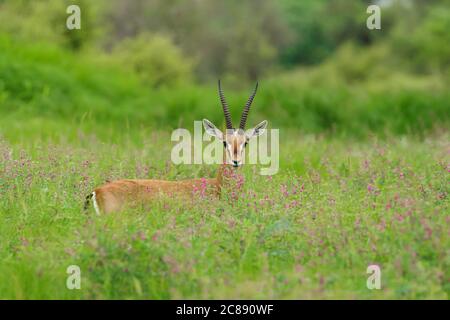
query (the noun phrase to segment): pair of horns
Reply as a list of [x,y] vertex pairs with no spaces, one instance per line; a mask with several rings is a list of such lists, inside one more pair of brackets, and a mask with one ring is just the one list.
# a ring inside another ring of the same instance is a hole
[[[218,82],[218,87],[219,95],[223,110],[225,118],[226,124],[227,129],[233,129],[231,117],[228,106],[223,93],[220,80]],[[250,107],[256,94],[258,87],[258,82],[257,82],[253,92],[248,99],[244,107],[244,109],[241,116],[239,128],[243,130],[245,129],[245,127]]]

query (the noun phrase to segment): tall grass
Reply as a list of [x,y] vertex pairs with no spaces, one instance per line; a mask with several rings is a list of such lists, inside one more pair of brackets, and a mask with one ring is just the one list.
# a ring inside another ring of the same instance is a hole
[[[303,71],[263,80],[249,120],[257,122],[267,118],[273,127],[281,129],[280,172],[272,177],[258,176],[256,167],[246,166],[236,173],[244,176],[245,184],[231,196],[231,189],[220,199],[197,199],[192,203],[180,203],[168,197],[145,209],[130,210],[106,216],[82,213],[83,198],[97,185],[119,178],[146,178],[179,179],[215,175],[215,166],[173,166],[170,161],[170,131],[180,126],[192,128],[192,121],[207,117],[216,123],[222,122],[215,85],[203,86],[192,84],[156,90],[144,87],[134,74],[115,66],[107,57],[73,54],[51,46],[19,43],[1,35],[0,47],[0,298],[44,299],[129,298],[449,298],[450,289],[445,275],[449,268],[448,203],[448,155],[449,93],[441,88],[426,90],[430,82],[415,89],[390,90],[395,81],[375,89],[370,83],[353,84],[332,80]],[[243,88],[230,88],[224,86],[235,120],[249,92]],[[382,290],[368,291],[366,267],[378,263],[382,272]],[[66,269],[70,265],[81,266],[82,290],[68,290]]]
[[[0,261],[0,298],[151,298],[437,298],[448,299],[449,289],[445,274],[448,269],[448,210],[448,137],[422,142],[407,140],[348,145],[344,142],[310,139],[299,141],[291,139],[282,145],[282,171],[273,177],[259,176],[253,166],[245,166],[236,173],[244,176],[245,184],[233,196],[228,189],[221,200],[198,198],[192,203],[181,203],[167,197],[144,210],[138,209],[105,216],[95,216],[92,210],[86,215],[82,211],[83,198],[94,187],[106,181],[124,177],[176,179],[214,175],[215,166],[171,166],[166,156],[171,151],[162,136],[159,143],[150,140],[144,148],[129,143],[114,147],[94,140],[86,145],[82,142],[64,146],[35,141],[39,146],[27,150],[1,142]],[[382,289],[370,291],[366,286],[366,267],[371,264],[380,265],[382,273]],[[77,265],[81,267],[82,290],[68,290],[66,286],[68,265]]]

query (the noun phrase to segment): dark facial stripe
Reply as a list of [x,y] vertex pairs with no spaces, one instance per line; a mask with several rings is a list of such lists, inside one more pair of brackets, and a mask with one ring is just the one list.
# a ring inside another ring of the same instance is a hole
[[237,156],[238,150],[238,148],[237,139],[233,139],[233,152],[235,156]]

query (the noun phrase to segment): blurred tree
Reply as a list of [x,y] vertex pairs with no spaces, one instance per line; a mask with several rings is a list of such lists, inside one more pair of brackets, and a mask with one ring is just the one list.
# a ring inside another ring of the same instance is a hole
[[[5,0],[0,3],[0,30],[27,41],[43,41],[52,42],[74,50],[78,50],[84,47],[88,44],[92,44],[102,36],[102,17],[101,10],[106,2],[103,0],[94,1],[82,0],[43,0],[39,1],[17,0]],[[67,7],[72,4],[80,5],[81,11],[81,30],[68,30],[66,26],[66,20],[68,16],[66,12]]]
[[309,64],[318,62],[330,54],[333,46],[328,41],[324,32],[321,21],[317,18],[327,2],[320,0],[307,2],[292,0],[281,0],[284,17],[292,31],[290,39],[291,44],[282,51],[281,60],[286,65],[291,65],[299,63]]
[[[204,0],[92,0],[0,0],[0,32],[27,41],[50,42],[75,51],[90,50],[97,54],[101,50],[124,59],[149,84],[153,86],[172,83],[166,80],[167,74],[175,76],[174,84],[193,72],[202,82],[224,77],[231,82],[238,84],[245,80],[260,78],[281,66],[290,67],[322,63],[326,59],[335,56],[338,64],[357,51],[366,54],[379,51],[369,49],[380,44],[389,54],[388,59],[398,61],[397,68],[425,72],[432,70],[449,70],[449,0],[317,0],[313,1],[283,0],[212,1]],[[366,28],[367,6],[374,3],[382,6],[382,30],[372,32]],[[69,4],[78,4],[81,8],[81,30],[68,30],[65,23],[68,15],[65,10]],[[365,50],[339,49],[345,43],[355,43],[355,48],[370,48]],[[350,58],[343,66],[353,72]],[[159,70],[165,70],[163,74],[156,81],[155,74]],[[151,50],[168,50],[167,57],[161,52],[151,52]],[[142,66],[142,61],[156,64]],[[127,45],[136,49],[128,50]]]
[[404,67],[416,72],[424,73],[432,71],[439,72],[450,70],[450,2],[446,1],[433,1],[427,2],[418,0],[396,12],[398,21],[390,39],[390,43],[397,53],[398,56],[402,58]]
[[291,45],[286,47],[282,52],[282,63],[286,65],[301,64],[312,64],[321,62],[331,54],[341,44],[350,40],[364,44],[369,44],[373,38],[366,26],[366,8],[373,1],[361,0],[354,1],[342,0],[321,0],[311,1],[281,0],[283,11],[283,15],[294,34]]
[[143,33],[133,38],[126,38],[114,48],[114,55],[124,67],[129,68],[140,76],[144,84],[154,87],[169,85],[174,85],[191,80],[193,62],[189,59],[185,58],[179,49],[167,37],[159,35],[154,35],[147,33]]
[[244,1],[232,0],[224,2],[197,0],[169,0],[131,1],[115,0],[108,15],[111,19],[113,33],[109,43],[125,37],[131,37],[143,31],[147,31],[169,35],[184,52],[198,61],[197,74],[202,79],[206,79],[232,73],[242,78],[255,79],[277,63],[277,48],[285,45],[288,31],[280,17],[278,8],[275,2],[267,0],[256,0]]
[[336,51],[335,56],[324,64],[328,69],[324,74],[328,77],[336,76],[340,82],[343,82],[351,84],[366,82],[372,78],[376,78],[380,79],[387,78],[387,76],[392,70],[393,64],[389,57],[391,53],[388,46],[381,44],[369,46],[371,47],[357,46],[352,42],[348,42],[344,44]]

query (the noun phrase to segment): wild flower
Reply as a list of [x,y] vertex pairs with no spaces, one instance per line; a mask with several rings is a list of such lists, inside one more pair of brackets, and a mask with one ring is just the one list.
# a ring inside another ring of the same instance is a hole
[[280,190],[282,194],[284,197],[288,197],[289,195],[289,191],[288,193],[287,186],[284,184],[283,183],[280,187]]
[[425,233],[425,239],[427,240],[431,238],[433,231],[428,222],[425,218],[419,219]]
[[152,235],[151,240],[155,242],[158,241],[162,233],[160,230],[158,230]]
[[181,269],[180,265],[176,259],[170,256],[167,255],[163,257],[163,261],[169,266],[169,269],[171,273],[176,274],[180,272],[181,270]]
[[294,208],[299,206],[300,205],[300,201],[296,200],[293,200],[291,201],[285,205],[285,208],[289,209],[290,208]]
[[366,159],[364,159],[362,166],[365,171],[368,171],[370,167],[370,160]]
[[385,210],[387,211],[391,209],[392,207],[391,201],[388,201],[385,206]]
[[207,192],[209,187],[206,179],[205,178],[201,178],[199,183],[196,183],[192,185],[192,191],[193,195],[201,198],[205,198],[206,197],[208,193]]
[[367,190],[369,194],[371,194],[375,196],[377,196],[381,193],[380,192],[376,186],[370,183],[367,186]]
[[380,223],[376,226],[377,228],[380,232],[384,232],[386,228],[386,222],[383,218]]
[[361,218],[359,217],[358,216],[355,220],[354,226],[356,227],[354,228],[359,228],[361,224]]
[[393,217],[397,220],[396,221],[400,222],[404,221],[405,218],[402,214],[398,213]]

